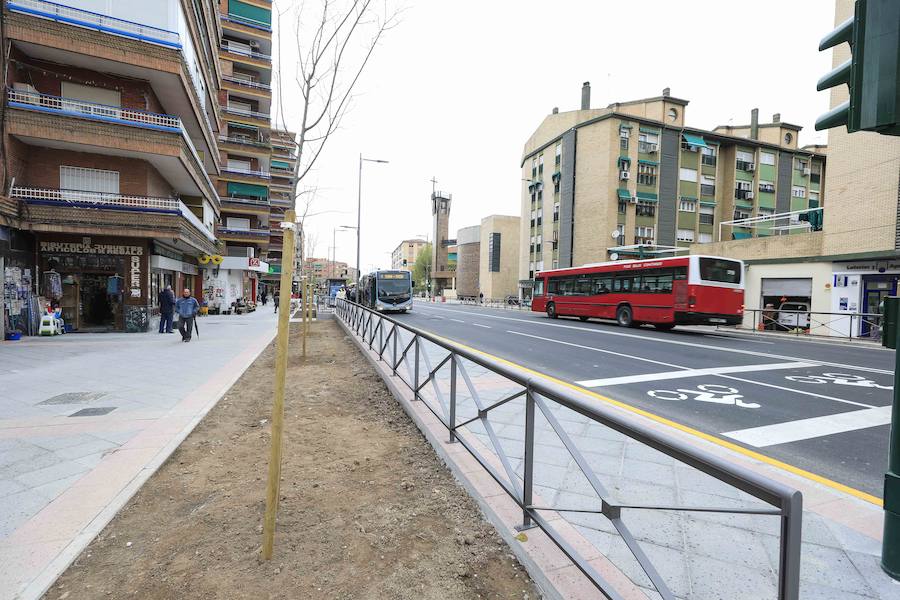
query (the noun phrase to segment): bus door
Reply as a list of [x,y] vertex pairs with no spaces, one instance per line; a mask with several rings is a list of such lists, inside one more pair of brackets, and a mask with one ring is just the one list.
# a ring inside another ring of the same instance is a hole
[[689,292],[687,275],[687,271],[686,267],[674,267],[673,294],[673,308],[677,311],[684,311],[688,310]]

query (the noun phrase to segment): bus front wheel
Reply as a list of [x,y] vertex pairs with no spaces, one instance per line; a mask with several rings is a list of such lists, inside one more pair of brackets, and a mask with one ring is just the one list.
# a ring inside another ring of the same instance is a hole
[[552,319],[556,319],[558,316],[555,305],[556,304],[551,302],[547,304],[546,310],[548,317]]
[[630,306],[620,306],[617,311],[616,316],[616,320],[619,325],[625,327],[630,327],[634,326],[633,315],[632,310]]

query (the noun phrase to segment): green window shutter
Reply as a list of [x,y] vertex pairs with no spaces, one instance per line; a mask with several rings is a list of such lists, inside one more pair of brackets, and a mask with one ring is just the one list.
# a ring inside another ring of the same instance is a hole
[[233,182],[227,182],[227,192],[229,196],[250,196],[261,199],[268,199],[268,190],[266,187],[252,184]]
[[271,26],[271,10],[263,8],[236,0],[229,0],[228,10],[230,14],[267,25]]
[[691,146],[702,147],[708,147],[704,140],[702,136],[693,135],[691,134],[683,133],[682,136],[685,142]]
[[619,189],[618,188],[617,193],[619,199],[628,200],[632,197],[630,193],[627,189]]
[[658,198],[656,193],[637,191],[637,198],[640,200],[657,200]]
[[274,167],[284,169],[290,169],[290,164],[282,161],[272,160],[271,162],[271,166]]

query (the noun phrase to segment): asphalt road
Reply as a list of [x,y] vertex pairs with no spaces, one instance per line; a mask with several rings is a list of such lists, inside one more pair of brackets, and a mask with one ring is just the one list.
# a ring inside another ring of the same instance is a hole
[[660,332],[649,328],[627,329],[611,323],[547,318],[545,314],[418,302],[411,313],[396,316],[400,321],[604,395],[880,498],[887,457],[893,378],[894,352],[879,347],[683,330]]

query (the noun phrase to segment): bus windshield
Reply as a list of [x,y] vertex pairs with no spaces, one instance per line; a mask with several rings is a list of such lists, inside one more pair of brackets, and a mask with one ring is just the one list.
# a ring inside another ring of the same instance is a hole
[[391,298],[399,296],[409,296],[411,291],[410,280],[403,274],[388,274],[384,275],[380,275],[378,279],[378,298]]
[[741,283],[741,271],[739,262],[715,258],[701,257],[699,260],[699,273],[702,280],[709,281],[736,284]]

